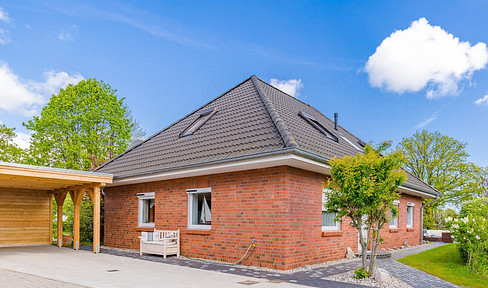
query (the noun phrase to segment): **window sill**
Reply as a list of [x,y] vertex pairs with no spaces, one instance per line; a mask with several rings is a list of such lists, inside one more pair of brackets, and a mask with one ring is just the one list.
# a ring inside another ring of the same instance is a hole
[[407,227],[407,232],[411,232],[416,230],[415,229],[414,227]]
[[136,231],[141,232],[153,232],[155,228],[156,227],[143,227],[139,226],[135,228]]
[[343,235],[343,231],[322,231],[322,237],[330,237],[341,236]]
[[392,233],[398,233],[400,229],[396,228],[389,228],[389,232]]
[[187,232],[187,234],[204,235],[209,235],[211,234],[211,230],[209,229],[204,229],[200,230],[194,229],[188,229]]

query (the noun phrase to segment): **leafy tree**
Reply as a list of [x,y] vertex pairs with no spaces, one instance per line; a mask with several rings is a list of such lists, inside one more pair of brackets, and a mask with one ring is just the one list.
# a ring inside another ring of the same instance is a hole
[[0,124],[0,161],[18,163],[20,163],[24,157],[24,151],[13,142],[16,135],[13,128],[9,128],[4,124]]
[[40,116],[36,116],[23,125],[33,131],[30,149],[30,156],[32,164],[83,170],[91,170],[124,151],[127,147],[130,141],[133,124],[126,116],[127,109],[123,102],[124,98],[118,99],[115,90],[105,83],[94,79],[86,79],[75,85],[69,85],[57,94],[52,96],[48,104],[43,108]]
[[[331,169],[331,178],[328,184],[325,197],[327,202],[326,207],[329,211],[337,212],[336,221],[347,215],[352,221],[351,225],[358,230],[362,252],[362,262],[363,268],[370,276],[373,274],[378,245],[383,241],[380,234],[382,228],[390,221],[389,213],[391,209],[394,218],[398,212],[393,202],[399,198],[397,189],[406,179],[405,171],[400,169],[404,161],[403,155],[397,151],[383,157],[369,145],[365,146],[364,153],[353,156],[346,156],[340,159],[335,158],[330,161]],[[367,249],[371,244],[372,250],[371,260],[367,268],[366,255]],[[367,226],[367,235],[363,235],[362,225]]]
[[[33,131],[29,157],[30,164],[51,166],[61,168],[84,170],[91,170],[126,150],[131,141],[131,132],[137,133],[138,137],[143,137],[145,132],[140,126],[138,121],[134,119],[128,107],[123,103],[124,98],[119,99],[114,89],[104,82],[93,79],[87,79],[75,85],[69,85],[57,94],[52,96],[49,102],[43,109],[40,116],[35,117],[23,125]],[[80,241],[85,242],[92,241],[93,205],[86,194],[80,205]],[[68,218],[63,223],[64,231],[72,231],[74,207],[68,195],[63,208],[64,214]],[[103,220],[103,205],[101,211]],[[54,233],[58,232],[54,228]]]
[[480,197],[484,192],[483,185],[483,181],[486,177],[486,169],[481,168],[467,161],[469,156],[465,149],[467,144],[465,143],[437,132],[431,132],[425,130],[418,131],[410,137],[405,138],[398,144],[397,148],[401,150],[406,158],[405,168],[410,172],[443,194],[434,205],[434,207],[449,203],[456,205],[471,199]]

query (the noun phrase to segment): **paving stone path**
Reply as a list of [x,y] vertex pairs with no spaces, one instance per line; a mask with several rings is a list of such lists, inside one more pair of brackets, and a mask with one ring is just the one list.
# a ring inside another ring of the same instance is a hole
[[8,270],[4,269],[0,269],[0,287],[10,288],[17,287],[25,287],[48,288],[86,288],[86,287],[70,283],[59,281],[38,276],[30,274],[22,273]]
[[[161,256],[145,255],[140,256],[138,253],[128,252],[102,248],[101,253],[169,264],[233,274],[271,280],[277,283],[281,281],[314,287],[367,287],[365,286],[336,282],[322,279],[326,277],[342,273],[361,267],[361,260],[356,260],[309,269],[300,270],[290,273],[286,273],[275,271],[250,268],[239,266],[234,266],[191,259],[170,257],[165,259]],[[423,288],[444,287],[448,288],[459,287],[436,277],[428,274],[400,263],[395,260],[443,245],[444,244],[434,243],[409,248],[396,251],[392,251],[392,259],[377,259],[378,266],[383,268],[396,277],[416,288]],[[90,250],[89,246],[80,248]]]

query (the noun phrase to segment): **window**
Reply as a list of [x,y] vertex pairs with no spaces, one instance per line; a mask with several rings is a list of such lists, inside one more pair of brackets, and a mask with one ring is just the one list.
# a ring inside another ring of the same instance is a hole
[[322,231],[336,231],[340,230],[340,221],[335,221],[335,217],[337,216],[337,213],[327,211],[325,207],[326,202],[326,198],[325,193],[327,193],[327,189],[324,189],[322,195]]
[[[390,208],[390,217],[391,219],[389,224],[389,228],[394,228],[394,229],[398,228],[398,215],[397,213],[397,217],[393,218],[392,216],[392,212]],[[394,201],[394,204],[397,208],[398,210],[399,201]]]
[[180,137],[184,137],[187,136],[192,135],[202,126],[217,112],[217,109],[211,108],[201,112],[198,118],[188,127],[180,134]]
[[156,193],[153,192],[149,193],[141,193],[137,194],[139,201],[139,218],[138,216],[139,221],[138,225],[141,227],[154,227],[155,217],[155,194]]
[[413,203],[407,203],[407,228],[412,228],[413,226],[414,208],[415,204]]
[[345,140],[347,142],[357,150],[361,152],[365,151],[363,150],[365,149],[362,149],[348,139],[343,135],[339,133],[339,134],[343,140]]
[[188,197],[188,228],[192,229],[211,229],[211,211],[212,207],[211,202],[211,188],[200,188],[198,189],[190,189],[186,190]]
[[333,134],[329,131],[321,124],[315,119],[315,117],[305,112],[301,111],[299,113],[300,116],[315,128],[324,135],[328,138],[337,142],[338,142],[338,138]]

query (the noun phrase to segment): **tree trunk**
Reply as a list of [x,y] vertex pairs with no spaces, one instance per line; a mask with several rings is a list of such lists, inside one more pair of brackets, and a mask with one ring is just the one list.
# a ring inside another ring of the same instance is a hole
[[365,245],[364,244],[363,235],[361,227],[356,227],[358,231],[359,235],[359,241],[361,248],[362,262],[363,270],[366,266],[364,248]]
[[369,269],[368,274],[370,278],[373,274],[376,260],[376,256],[378,243],[378,237],[374,235],[373,238],[372,248],[370,256],[370,257]]

